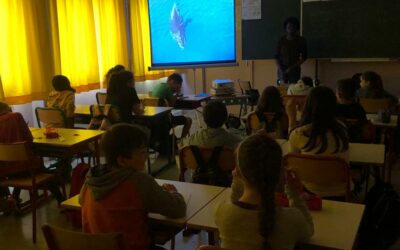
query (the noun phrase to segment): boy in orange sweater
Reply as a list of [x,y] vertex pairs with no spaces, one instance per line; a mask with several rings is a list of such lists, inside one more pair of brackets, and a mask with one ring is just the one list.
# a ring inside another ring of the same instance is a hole
[[186,212],[186,206],[183,196],[179,194],[174,186],[169,184],[159,186],[153,177],[143,173],[147,156],[147,135],[137,126],[123,123],[112,126],[110,130],[105,133],[102,139],[101,147],[104,152],[107,164],[103,166],[98,166],[91,169],[88,174],[80,195],[80,201],[82,205],[82,222],[84,232],[95,233],[124,232],[131,249],[153,249],[147,221],[147,213],[159,213],[165,216],[176,218],[184,216]]

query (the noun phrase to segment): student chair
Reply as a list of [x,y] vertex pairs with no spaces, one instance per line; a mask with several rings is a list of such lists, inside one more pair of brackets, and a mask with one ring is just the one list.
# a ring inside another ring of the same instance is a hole
[[[56,177],[54,174],[44,173],[38,173],[38,168],[31,165],[22,165],[31,159],[31,152],[26,142],[19,142],[21,143],[4,144],[0,144],[0,186],[5,187],[10,187],[29,190],[31,207],[32,209],[32,235],[33,243],[36,243],[36,219],[37,197],[37,190],[40,188],[44,189],[49,181]],[[23,177],[12,177],[12,174],[27,172],[28,174]]]
[[366,112],[367,113],[376,113],[380,110],[386,110],[390,109],[392,104],[392,100],[389,98],[380,99],[364,98],[359,98],[359,102]]
[[98,105],[105,105],[106,103],[107,94],[102,92],[97,92],[96,95],[96,100]]
[[351,119],[345,119],[345,122],[347,126],[349,137],[350,142],[359,143],[373,143],[375,142],[376,134],[376,130],[374,125],[369,120]]
[[305,95],[282,95],[283,103],[286,107],[286,103],[290,100],[294,101],[297,109],[297,111],[302,112],[304,108],[304,106],[306,102],[307,96]]
[[287,95],[288,86],[282,85],[278,86],[277,85],[278,91],[279,89],[280,94],[282,97]]
[[[342,194],[348,202],[351,200],[350,180],[349,166],[347,162],[339,157],[315,155],[310,155],[295,153],[290,153],[283,157],[283,165],[286,169],[290,169],[296,172],[306,188],[310,185],[314,184],[320,187],[325,187],[328,189],[332,186],[343,186]],[[320,194],[316,193],[317,195],[324,196]]]
[[[196,170],[198,163],[197,165],[196,159],[192,151],[190,146],[184,146],[179,152],[179,166],[180,170],[179,177],[179,181],[185,182],[185,173],[187,169]],[[227,172],[232,171],[235,167],[236,163],[235,161],[234,150],[230,148],[224,147],[221,152],[219,156],[218,165],[222,170]],[[199,147],[201,155],[206,163],[210,159],[213,149],[208,147]]]
[[[262,125],[256,113],[252,112],[247,116],[246,125],[246,131],[248,135],[249,135],[262,129],[263,129]],[[288,122],[287,115],[283,114],[276,127],[276,131],[274,132],[275,136],[275,137],[280,138],[283,136],[282,133],[283,131],[288,129]],[[268,122],[272,122],[276,114],[277,113],[271,112],[265,112],[264,115],[266,121]]]
[[66,128],[68,124],[67,125],[67,120],[64,111],[58,108],[38,107],[35,110],[36,117],[38,125],[41,129],[42,126],[56,128]]
[[71,231],[56,227],[48,225],[42,225],[42,231],[44,236],[49,250],[84,250],[88,249],[105,250],[129,250],[128,244],[123,234],[121,233],[93,234],[78,232]]

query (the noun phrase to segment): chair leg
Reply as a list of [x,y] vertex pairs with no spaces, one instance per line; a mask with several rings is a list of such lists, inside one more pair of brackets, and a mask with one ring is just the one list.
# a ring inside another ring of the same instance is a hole
[[33,242],[35,245],[36,241],[36,205],[37,207],[36,201],[37,195],[37,191],[36,189],[32,189],[31,191],[30,189],[30,196],[32,208],[32,236]]

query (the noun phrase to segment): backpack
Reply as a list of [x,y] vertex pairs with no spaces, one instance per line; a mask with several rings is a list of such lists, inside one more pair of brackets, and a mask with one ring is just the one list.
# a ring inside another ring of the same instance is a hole
[[[79,194],[82,187],[85,181],[85,179],[86,175],[90,168],[90,165],[85,163],[81,163],[76,166],[72,172],[71,183],[70,192],[69,197],[71,198],[74,196]],[[81,228],[82,226],[82,222],[81,211],[72,210],[69,210],[65,211],[68,220],[72,223],[75,228]]]
[[224,147],[214,147],[210,158],[208,162],[206,163],[203,158],[199,149],[197,146],[190,146],[192,152],[195,158],[197,163],[197,167],[193,174],[192,178],[192,182],[194,183],[212,185],[225,187],[229,187],[232,181],[232,177],[230,172],[224,172],[218,165],[218,160],[223,148]]
[[388,249],[392,245],[400,238],[400,195],[395,191],[391,185],[378,179],[376,183],[367,194],[365,200],[366,207],[363,219],[360,228],[359,249],[380,250]]

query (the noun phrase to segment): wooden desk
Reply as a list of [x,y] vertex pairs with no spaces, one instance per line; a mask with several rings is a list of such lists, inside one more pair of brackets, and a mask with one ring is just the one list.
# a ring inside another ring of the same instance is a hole
[[[385,145],[381,144],[371,144],[353,143],[349,143],[349,159],[350,163],[355,164],[360,164],[367,165],[365,164],[380,166],[384,166],[385,162]],[[280,145],[282,149],[284,155],[290,152],[290,145],[288,141],[283,139],[278,139],[277,141]]]
[[99,159],[98,141],[102,135],[105,131],[96,130],[76,129],[72,129],[58,128],[59,138],[49,139],[48,140],[44,134],[46,128],[30,128],[33,138],[33,149],[35,153],[41,156],[56,157],[61,157],[66,158],[82,152],[82,151],[87,149],[90,142],[94,142],[96,151],[96,162],[100,162]]
[[[136,115],[136,114],[133,116],[142,117],[152,117],[164,114],[169,112],[174,108],[168,107],[150,107],[148,106],[144,108],[144,114]],[[92,105],[84,104],[82,105],[76,105],[75,108],[75,115],[80,116],[89,116],[90,118],[90,106]]]
[[[181,182],[166,180],[156,179],[157,183],[161,185],[165,183],[169,183],[174,185],[180,193],[184,196],[187,206],[186,216],[178,219],[174,219],[168,218],[159,214],[149,214],[150,219],[154,221],[159,223],[172,225],[179,226],[184,226],[187,221],[191,218],[216,197],[222,192],[226,189],[222,187],[210,186],[191,183]],[[62,207],[76,210],[80,210],[81,206],[79,203],[79,195],[77,195],[61,203]]]
[[210,100],[213,101],[220,101],[224,103],[226,105],[240,105],[239,119],[240,117],[241,119],[242,110],[244,105],[245,110],[247,110],[247,106],[248,100],[251,96],[250,95],[242,94],[233,94],[235,95],[219,96],[212,96]]
[[[314,224],[314,235],[304,244],[312,246],[339,249],[352,249],[363,214],[365,206],[358,204],[323,200],[322,209],[321,211],[311,211]],[[199,212],[194,216],[188,220],[187,225],[189,228],[200,229],[217,232],[218,230],[214,220],[214,215],[216,206],[223,201],[230,201],[231,188],[226,189]]]
[[174,106],[175,109],[197,109],[197,108],[201,107],[202,103],[208,101],[211,97],[211,95],[205,94],[201,95],[189,95],[178,98]]

